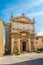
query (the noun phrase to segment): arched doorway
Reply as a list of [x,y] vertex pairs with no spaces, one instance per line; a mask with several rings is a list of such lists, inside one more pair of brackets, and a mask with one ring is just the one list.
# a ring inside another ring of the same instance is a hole
[[26,51],[26,42],[22,42],[22,47],[23,51]]

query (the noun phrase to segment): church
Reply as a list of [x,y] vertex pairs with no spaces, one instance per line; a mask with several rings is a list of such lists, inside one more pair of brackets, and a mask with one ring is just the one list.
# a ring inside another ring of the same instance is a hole
[[12,54],[18,51],[19,52],[28,52],[35,51],[35,21],[30,19],[26,16],[25,16],[24,12],[21,16],[15,17],[11,16],[10,19],[10,23],[5,24],[6,32],[6,41],[5,50],[7,53],[11,53]]
[[[35,29],[35,20],[34,19],[32,20],[28,18],[24,13],[22,15],[15,17],[12,16],[10,17],[10,23],[6,23],[5,25],[4,21],[0,19],[0,56],[3,56],[4,54],[15,54],[16,52],[21,52],[24,53],[24,52],[34,52],[34,51],[37,51],[38,49],[41,49],[43,51],[43,33],[41,32],[41,33],[40,32],[37,34]],[[3,25],[5,27],[5,45],[4,46]],[[40,33],[40,34],[39,34]]]

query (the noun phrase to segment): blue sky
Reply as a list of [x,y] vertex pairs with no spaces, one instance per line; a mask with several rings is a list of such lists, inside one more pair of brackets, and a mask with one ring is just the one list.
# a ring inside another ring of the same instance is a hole
[[31,19],[33,19],[34,16],[35,20],[36,23],[35,26],[37,32],[42,31],[43,31],[43,0],[0,0],[0,19],[4,20],[5,23],[10,23],[10,18],[11,14],[15,17],[21,15],[22,13],[26,13],[24,14],[29,17]]

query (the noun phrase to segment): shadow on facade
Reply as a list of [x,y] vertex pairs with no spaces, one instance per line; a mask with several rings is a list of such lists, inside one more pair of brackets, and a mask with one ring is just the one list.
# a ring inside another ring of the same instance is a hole
[[6,52],[5,51],[4,56],[7,55],[12,55],[8,52]]

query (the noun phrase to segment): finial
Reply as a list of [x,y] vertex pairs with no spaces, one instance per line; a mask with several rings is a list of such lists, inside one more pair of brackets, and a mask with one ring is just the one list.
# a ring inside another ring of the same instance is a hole
[[33,19],[34,23],[36,23],[34,16]]
[[33,16],[33,21],[35,21],[35,18]]
[[23,12],[22,15],[25,15]]
[[12,14],[11,12],[11,17],[13,17]]

